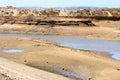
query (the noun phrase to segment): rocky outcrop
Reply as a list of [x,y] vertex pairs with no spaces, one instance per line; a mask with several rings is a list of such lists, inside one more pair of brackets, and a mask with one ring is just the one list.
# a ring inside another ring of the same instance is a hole
[[73,10],[68,10],[60,9],[62,10],[52,9],[31,9],[17,8],[10,6],[6,6],[8,7],[1,7],[0,10],[0,16],[31,16],[29,15],[36,16],[44,16],[42,15],[47,16],[57,16],[72,17],[77,17],[75,16],[80,17],[86,17],[84,16],[91,17],[99,16],[106,17],[120,17],[120,9],[87,9],[79,10],[81,9]]
[[80,25],[85,26],[95,26],[90,19],[78,19],[70,18],[56,17],[42,17],[44,16],[40,17],[37,17],[37,18],[33,16],[18,16],[20,17],[14,16],[1,16],[0,19],[0,24],[6,24],[4,23],[15,24],[20,24],[35,25],[50,25],[48,26],[53,27],[57,25],[57,26],[61,25],[59,26],[82,26]]
[[10,6],[6,6],[8,7],[1,7],[0,10],[0,24],[8,23],[13,24],[20,24],[37,25],[48,25],[52,27],[56,25],[69,26],[78,26],[82,25],[87,26],[95,26],[92,22],[93,19],[100,20],[120,20],[120,9],[87,9],[79,10],[81,9],[73,10],[68,10],[60,9],[62,10],[52,9],[29,9],[21,8],[17,8]]
[[1,7],[0,10],[0,16],[31,16],[29,15],[34,16],[38,16],[45,15],[50,16],[50,15],[54,16],[58,16],[59,14],[59,10],[51,9],[44,9],[46,10],[42,9],[36,9],[38,10],[34,9],[27,9],[21,8],[7,7]]
[[79,10],[81,9],[73,10],[68,10],[60,9],[62,10],[52,9],[31,9],[17,8],[10,6],[6,6],[8,7],[1,7],[0,10],[0,16],[28,16],[30,15],[35,16],[39,16],[43,15],[48,16],[66,16],[70,17],[83,16],[91,17],[96,16],[102,16],[111,17],[113,16],[120,17],[120,9],[87,9]]

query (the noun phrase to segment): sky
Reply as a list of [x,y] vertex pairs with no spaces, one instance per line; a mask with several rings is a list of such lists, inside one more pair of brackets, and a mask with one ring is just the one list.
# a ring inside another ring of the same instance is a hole
[[52,7],[77,7],[81,6],[88,7],[103,7],[116,8],[120,8],[120,0],[0,0],[0,5],[1,7],[9,5],[9,6],[20,7],[49,7],[47,8]]

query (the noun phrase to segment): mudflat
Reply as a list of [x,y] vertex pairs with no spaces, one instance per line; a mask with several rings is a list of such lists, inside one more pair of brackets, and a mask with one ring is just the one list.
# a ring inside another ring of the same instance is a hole
[[[67,78],[68,79],[88,80],[120,80],[120,76],[119,78],[120,72],[120,62],[111,58],[107,55],[103,53],[89,51],[77,50],[69,48],[63,47],[58,46],[57,43],[48,41],[46,40],[31,39],[25,38],[14,38],[4,37],[0,37],[1,42],[0,43],[0,50],[12,49],[16,49],[23,50],[26,52],[10,54],[11,53],[5,53],[1,51],[0,53],[0,57],[5,58],[12,61],[29,66],[35,68],[39,71],[39,69],[42,70],[53,73],[58,75],[62,75],[62,76]],[[0,60],[1,61],[5,62],[4,61],[4,60]],[[64,79],[60,78],[58,78],[62,80]],[[47,76],[49,76],[48,74]]]

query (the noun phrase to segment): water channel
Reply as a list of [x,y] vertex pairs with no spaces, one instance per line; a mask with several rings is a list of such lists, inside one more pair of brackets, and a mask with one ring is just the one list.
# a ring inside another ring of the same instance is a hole
[[47,40],[54,41],[60,43],[59,45],[62,46],[69,47],[77,49],[88,50],[94,51],[105,52],[111,54],[112,54],[112,58],[119,60],[120,60],[120,42],[114,41],[97,40],[89,39],[78,36],[61,36],[45,35],[37,35],[21,34],[0,34],[0,36],[5,36],[19,38],[34,38]]

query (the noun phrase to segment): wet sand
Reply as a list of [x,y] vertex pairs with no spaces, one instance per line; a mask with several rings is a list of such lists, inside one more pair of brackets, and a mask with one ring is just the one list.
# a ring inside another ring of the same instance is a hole
[[25,50],[25,52],[12,54],[8,53],[0,52],[0,57],[2,57],[15,62],[36,68],[42,70],[43,70],[60,75],[61,75],[67,78],[76,79],[81,80],[79,79],[88,80],[120,80],[120,76],[119,78],[120,72],[120,62],[116,60],[112,59],[107,55],[103,53],[89,51],[77,50],[69,48],[63,47],[58,46],[57,43],[48,41],[46,40],[42,40],[23,38],[14,38],[4,37],[0,37],[0,50],[12,49]]

